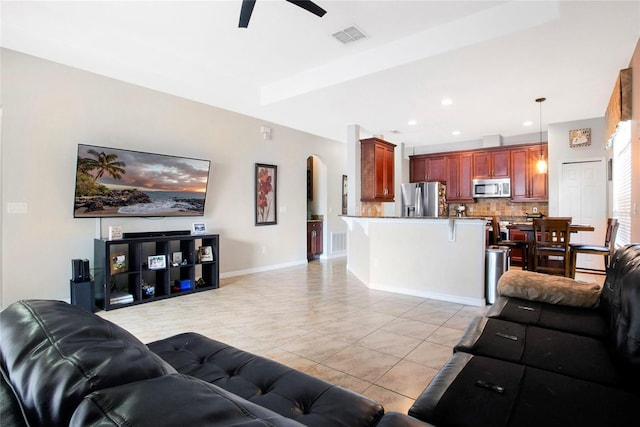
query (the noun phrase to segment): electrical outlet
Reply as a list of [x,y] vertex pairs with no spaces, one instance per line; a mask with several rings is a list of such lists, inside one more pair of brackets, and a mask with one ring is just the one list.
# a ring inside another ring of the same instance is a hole
[[537,213],[538,212],[538,208],[537,207],[533,207],[532,209],[533,213]]

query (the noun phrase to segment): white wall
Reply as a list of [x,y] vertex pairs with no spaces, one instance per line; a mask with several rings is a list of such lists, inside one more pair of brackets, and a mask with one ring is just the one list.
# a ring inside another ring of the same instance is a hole
[[[341,211],[341,176],[346,173],[346,148],[343,144],[256,119],[100,76],[9,50],[3,49],[1,68],[2,141],[1,148],[2,211],[1,306],[25,298],[69,299],[70,259],[89,258],[93,262],[93,238],[105,234],[109,225],[120,225],[124,231],[178,230],[190,229],[192,222],[205,221],[209,231],[221,235],[221,274],[225,276],[306,262],[306,159],[310,154],[318,155],[326,168],[325,215],[326,236],[332,231],[345,231],[346,225],[337,217]],[[212,160],[205,218],[117,219],[73,219],[73,204],[77,143],[100,145]],[[278,165],[278,225],[254,226],[254,163]],[[7,213],[7,203],[27,203],[28,211],[21,214]],[[272,140],[264,141],[259,128],[264,125],[272,127]]]
[[[604,128],[605,122],[603,117],[575,121],[550,124],[548,130],[548,154],[549,170],[548,174],[549,196],[549,216],[558,216],[559,195],[561,180],[562,163],[595,160],[605,160],[605,166],[608,155],[605,147]],[[571,148],[569,144],[569,130],[591,128],[591,146]],[[609,194],[602,194],[602,201],[607,207],[607,213],[611,213]],[[609,182],[607,188],[611,187]],[[601,178],[606,179],[606,175]]]

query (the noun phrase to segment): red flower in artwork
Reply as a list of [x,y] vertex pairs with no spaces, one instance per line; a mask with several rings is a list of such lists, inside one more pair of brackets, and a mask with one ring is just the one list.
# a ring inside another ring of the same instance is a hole
[[273,192],[272,178],[267,168],[259,168],[258,173],[258,190],[257,199],[258,219],[260,222],[264,222],[268,220],[270,214],[273,197],[269,194]]

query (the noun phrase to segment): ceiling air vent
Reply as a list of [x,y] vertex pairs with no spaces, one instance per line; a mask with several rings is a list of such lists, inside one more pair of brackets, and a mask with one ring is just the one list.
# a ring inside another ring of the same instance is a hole
[[354,26],[349,27],[333,34],[333,37],[344,44],[349,44],[359,40],[365,38],[366,36],[361,30]]

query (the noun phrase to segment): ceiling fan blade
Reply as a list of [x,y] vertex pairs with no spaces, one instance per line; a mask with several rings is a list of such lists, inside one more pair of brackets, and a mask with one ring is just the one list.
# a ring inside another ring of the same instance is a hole
[[287,0],[287,1],[296,5],[320,17],[324,16],[326,14],[326,10],[325,10],[309,0]]
[[239,22],[239,28],[247,28],[256,0],[243,0],[241,10]]

